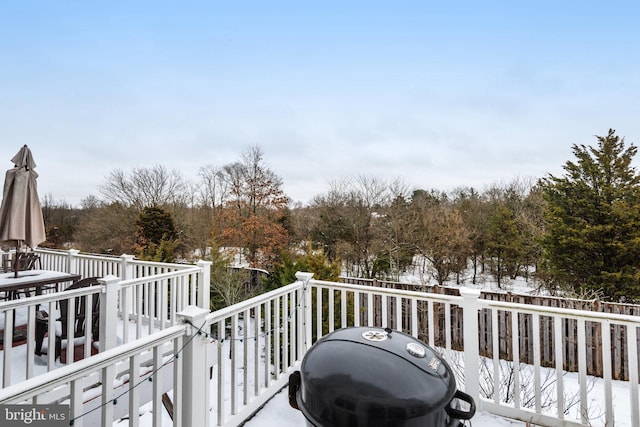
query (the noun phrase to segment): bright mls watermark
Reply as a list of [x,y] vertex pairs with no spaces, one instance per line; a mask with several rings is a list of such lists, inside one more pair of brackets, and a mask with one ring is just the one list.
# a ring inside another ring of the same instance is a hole
[[0,405],[0,426],[5,427],[31,426],[32,427],[56,427],[69,426],[70,418],[70,414],[69,405],[50,404],[52,405]]

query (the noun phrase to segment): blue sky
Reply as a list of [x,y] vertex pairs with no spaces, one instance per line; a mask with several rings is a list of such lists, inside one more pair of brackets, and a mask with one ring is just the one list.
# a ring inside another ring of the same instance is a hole
[[0,162],[11,168],[10,159],[24,143],[31,147],[38,165],[40,193],[74,204],[97,191],[112,170],[161,165],[195,179],[199,168],[208,164],[221,165],[238,160],[249,146],[260,145],[268,165],[283,179],[285,192],[295,201],[306,201],[327,191],[331,180],[364,175],[386,180],[402,179],[410,188],[449,190],[462,185],[480,189],[492,184],[562,173],[562,164],[572,159],[571,144],[595,144],[595,135],[603,135],[612,127],[629,143],[639,144],[640,52],[639,6],[631,2],[548,1],[526,2],[442,2],[420,1],[281,2],[43,1],[24,0],[0,5]]

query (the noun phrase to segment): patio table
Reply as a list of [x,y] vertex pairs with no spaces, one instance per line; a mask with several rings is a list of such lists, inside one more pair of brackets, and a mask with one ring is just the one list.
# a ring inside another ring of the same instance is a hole
[[52,285],[57,285],[61,283],[78,281],[81,277],[80,275],[48,270],[26,270],[18,273],[17,279],[14,272],[0,274],[0,291],[5,293],[9,299],[15,299],[19,291],[27,292],[33,289],[36,295],[42,294],[43,288]]

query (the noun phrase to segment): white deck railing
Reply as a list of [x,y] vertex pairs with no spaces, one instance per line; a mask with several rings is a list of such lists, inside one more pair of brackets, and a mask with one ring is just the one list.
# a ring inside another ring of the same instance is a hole
[[[109,257],[81,254],[77,251],[47,251],[40,251],[42,268],[79,274],[83,277],[100,277],[101,285],[64,292],[50,292],[40,296],[0,302],[0,327],[4,343],[23,342],[21,346],[14,347],[5,345],[0,353],[0,383],[3,387],[47,372],[62,366],[61,359],[72,361],[78,346],[82,345],[83,356],[88,357],[97,350],[101,352],[119,345],[136,340],[177,324],[177,314],[189,305],[209,308],[210,271],[208,262],[200,261],[197,265],[154,263],[135,260],[131,256]],[[100,309],[99,340],[92,343],[92,322],[86,322],[87,331],[82,337],[75,337],[73,328],[74,320],[73,310],[68,313],[68,339],[64,340],[61,358],[57,359],[55,353],[56,330],[61,327],[60,322],[48,322],[48,332],[43,348],[47,354],[43,356],[35,356],[36,311],[54,312],[53,319],[59,318],[59,302],[64,299],[69,301],[68,306],[70,310],[81,297],[85,300],[86,320],[93,317],[93,302],[99,300]]]
[[[337,328],[353,326],[390,327],[410,334],[437,348],[460,375],[458,386],[473,396],[481,410],[538,425],[560,426],[615,425],[640,426],[639,408],[637,332],[640,322],[639,317],[483,300],[479,299],[480,291],[462,288],[460,297],[311,280],[309,287],[315,295],[313,307],[313,336],[321,336]],[[603,379],[587,376],[586,333],[587,324],[592,329],[594,324],[600,325],[604,366]],[[612,354],[611,335],[615,332],[625,334],[629,356],[626,367],[629,372],[629,381],[613,381],[611,365]],[[563,335],[561,329],[568,320],[576,320],[579,355],[577,374],[564,371]],[[531,315],[534,333],[533,348],[535,365],[526,365],[519,362],[519,319],[520,315]],[[542,317],[552,319],[554,330],[555,367],[540,367],[541,340],[538,332]],[[478,316],[481,310],[490,310],[493,345],[493,357],[488,359],[479,356],[479,341]],[[514,361],[499,360],[498,313],[502,311],[509,313],[511,336]],[[452,330],[457,327],[463,328],[465,350],[461,352],[452,348]],[[463,325],[451,325],[453,309],[463,309]],[[440,319],[444,319],[444,325],[439,324]]]
[[[462,289],[460,297],[311,280],[310,274],[300,273],[296,283],[212,313],[189,304],[192,300],[171,290],[191,289],[191,267],[186,266],[182,276],[176,271],[119,281],[116,295],[130,334],[124,339],[126,327],[116,334],[117,343],[84,360],[3,388],[0,392],[0,404],[12,402],[69,402],[77,425],[99,416],[99,424],[107,425],[127,413],[136,413],[141,402],[151,401],[155,418],[162,412],[161,393],[172,389],[175,426],[202,425],[203,419],[211,425],[232,426],[244,421],[287,383],[289,373],[298,367],[306,351],[317,339],[338,328],[354,326],[388,327],[411,334],[438,350],[449,362],[458,376],[459,386],[474,397],[480,410],[540,425],[584,426],[591,425],[640,425],[638,383],[637,329],[640,321],[637,317],[480,300],[478,291]],[[605,332],[601,334],[604,367],[603,379],[587,376],[587,358],[584,350],[579,353],[579,371],[574,373],[565,372],[561,327],[570,320],[575,322],[579,348],[587,348],[585,329],[596,324]],[[520,316],[528,316],[536,332],[542,320],[554,322],[555,367],[539,366],[540,337],[533,333],[534,366],[520,363],[518,329]],[[489,311],[492,331],[498,331],[500,313],[509,313],[513,360],[500,360],[499,333],[491,334],[494,350],[491,358],[479,357],[478,316]],[[630,381],[613,381],[611,373],[611,331],[622,331],[627,338],[630,356],[627,365]],[[455,328],[463,328],[464,349],[452,348],[452,334]],[[146,376],[158,376],[148,391],[135,391]],[[463,310],[463,324],[452,324],[452,310]],[[17,308],[19,301],[0,304],[6,311]],[[30,299],[26,310],[30,317],[36,300]],[[99,383],[102,388],[86,390],[90,385]],[[174,306],[176,310],[163,312],[163,306]],[[131,417],[129,425],[136,426],[137,417]],[[175,277],[183,277],[185,282],[174,281]],[[139,300],[152,305],[140,306]]]

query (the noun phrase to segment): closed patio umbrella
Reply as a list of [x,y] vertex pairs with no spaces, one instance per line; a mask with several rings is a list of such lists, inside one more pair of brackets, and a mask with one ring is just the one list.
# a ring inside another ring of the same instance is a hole
[[36,165],[31,152],[25,144],[11,160],[15,166],[6,172],[3,193],[2,204],[0,208],[0,241],[17,247],[15,259],[15,276],[18,277],[18,250],[25,244],[31,248],[35,247],[46,240],[44,223],[42,211],[37,191],[37,179],[38,175],[34,170]]

